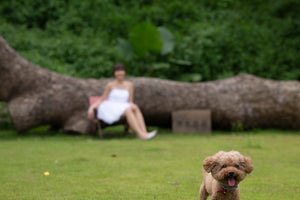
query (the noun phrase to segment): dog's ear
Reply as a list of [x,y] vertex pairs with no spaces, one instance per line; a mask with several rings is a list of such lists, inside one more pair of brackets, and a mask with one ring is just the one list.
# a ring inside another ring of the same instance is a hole
[[217,165],[216,158],[213,156],[209,156],[211,157],[207,157],[204,161],[203,164],[203,168],[204,168],[206,172],[210,173],[215,166]]
[[252,172],[253,168],[252,162],[250,158],[248,157],[244,157],[244,162],[246,174],[247,172],[248,174]]

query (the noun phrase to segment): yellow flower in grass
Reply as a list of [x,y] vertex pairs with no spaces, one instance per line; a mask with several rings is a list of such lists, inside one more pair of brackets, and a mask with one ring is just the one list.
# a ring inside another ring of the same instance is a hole
[[47,170],[45,173],[44,171],[44,176],[49,176],[50,174]]

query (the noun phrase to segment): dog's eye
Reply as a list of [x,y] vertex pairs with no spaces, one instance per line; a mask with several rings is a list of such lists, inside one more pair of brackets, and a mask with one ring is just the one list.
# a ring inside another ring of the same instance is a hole
[[227,166],[228,165],[223,165],[222,168],[226,168]]
[[239,168],[239,165],[236,165],[233,167],[238,168]]

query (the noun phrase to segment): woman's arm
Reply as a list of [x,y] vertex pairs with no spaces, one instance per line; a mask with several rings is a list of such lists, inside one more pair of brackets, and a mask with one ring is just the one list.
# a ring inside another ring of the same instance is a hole
[[129,95],[130,93],[129,98],[129,103],[132,103],[133,105],[133,96],[134,90],[133,85],[130,81],[129,86]]
[[108,97],[112,87],[111,83],[108,83],[106,86],[104,91],[102,95],[100,100],[97,101],[93,104],[96,109],[102,102],[104,100],[108,99]]
[[109,93],[111,89],[111,85],[109,82],[106,86],[104,91],[100,99],[98,100],[89,107],[88,112],[88,118],[92,120],[94,119],[94,109],[97,108],[98,108],[98,107],[102,102],[104,100],[108,98]]

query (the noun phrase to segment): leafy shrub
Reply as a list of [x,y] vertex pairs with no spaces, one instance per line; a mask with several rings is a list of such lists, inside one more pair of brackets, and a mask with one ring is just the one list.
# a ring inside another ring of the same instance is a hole
[[59,73],[80,77],[93,77],[98,78],[111,76],[111,66],[116,62],[121,60],[127,65],[129,76],[150,76],[185,81],[206,81],[229,77],[241,73],[248,73],[267,78],[300,80],[300,72],[299,68],[300,60],[299,50],[300,42],[300,3],[295,0],[280,0],[276,1],[246,0],[242,2],[230,0],[193,0],[189,1],[173,0],[142,0],[136,1],[104,0],[86,1],[74,0],[70,1],[54,0],[45,1],[39,0],[22,0],[18,1],[2,0],[0,4],[0,33],[19,53],[32,62]]

